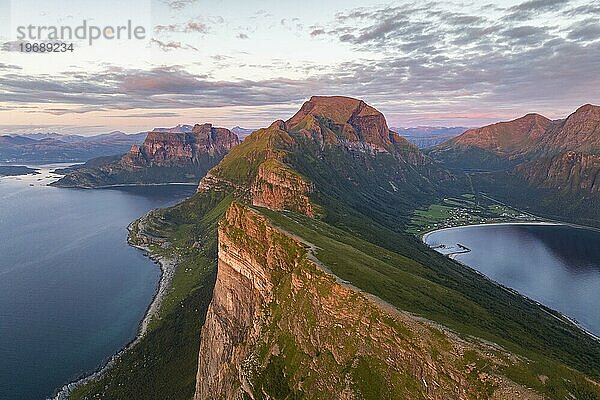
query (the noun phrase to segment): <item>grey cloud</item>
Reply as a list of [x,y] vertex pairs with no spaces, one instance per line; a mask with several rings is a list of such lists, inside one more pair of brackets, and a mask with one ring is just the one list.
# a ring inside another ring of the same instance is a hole
[[169,33],[176,32],[181,32],[188,33],[192,32],[206,34],[210,31],[207,24],[203,22],[191,20],[183,24],[156,25],[154,28],[155,32],[160,34],[165,32]]
[[178,41],[163,41],[156,39],[152,38],[150,42],[155,45],[159,47],[161,50],[166,52],[179,49],[188,49],[198,51],[198,49],[188,44],[185,44]]
[[525,2],[524,2],[510,8],[509,7],[509,11],[517,11],[538,12],[551,11],[558,10],[567,6],[570,0],[530,0]]
[[204,34],[208,33],[208,28],[206,24],[200,22],[190,21],[186,24],[184,31],[187,32],[193,32],[204,33]]
[[110,115],[107,117],[114,118],[160,118],[179,117],[180,115],[179,113],[171,112],[146,112],[142,113],[138,113],[123,115],[114,114],[116,115]]
[[22,68],[22,67],[15,65],[3,63],[0,62],[0,71],[15,70],[21,70]]
[[564,15],[572,17],[583,16],[590,16],[598,18],[600,17],[600,4],[587,4],[565,10],[564,11]]
[[520,21],[525,21],[530,19],[536,15],[553,11],[558,11],[568,6],[570,0],[531,0],[519,4],[508,9],[508,13],[504,18],[505,20]]
[[567,36],[569,39],[587,42],[590,41],[594,41],[600,39],[600,22],[596,19],[589,19],[581,23],[575,24],[570,28],[572,29]]
[[197,2],[199,0],[165,0],[165,3],[170,7],[176,10],[180,10],[192,4]]
[[26,43],[23,41],[6,41],[8,42],[3,42],[1,46],[0,45],[0,50],[6,52],[21,52],[20,47],[21,43]]
[[154,31],[158,33],[167,32],[174,32],[178,30],[179,28],[180,27],[176,24],[170,24],[168,25],[157,25],[154,27]]

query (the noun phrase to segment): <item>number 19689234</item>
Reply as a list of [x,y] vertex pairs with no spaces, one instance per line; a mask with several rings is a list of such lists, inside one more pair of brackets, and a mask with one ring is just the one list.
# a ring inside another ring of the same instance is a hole
[[43,53],[64,52],[74,52],[73,43],[58,42],[54,43],[50,42],[35,43],[25,42],[20,42],[20,51],[23,52]]

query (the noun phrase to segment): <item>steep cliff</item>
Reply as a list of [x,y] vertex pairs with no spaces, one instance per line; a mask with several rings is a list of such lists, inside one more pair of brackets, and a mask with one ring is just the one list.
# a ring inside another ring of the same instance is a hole
[[436,324],[397,310],[337,279],[312,254],[311,245],[276,227],[256,210],[233,203],[219,227],[218,277],[201,337],[196,400],[249,398],[256,399],[308,398],[313,399],[390,399],[413,398],[442,399],[500,398],[542,399],[535,392],[513,382],[500,372],[504,366],[522,361],[497,347],[463,339]]
[[251,134],[203,178],[195,195],[175,207],[154,212],[153,223],[140,224],[153,236],[167,239],[171,246],[155,246],[151,251],[169,255],[180,263],[161,313],[156,329],[113,372],[85,386],[73,399],[103,399],[188,400],[195,394],[195,399],[452,399],[579,398],[600,399],[600,348],[599,343],[560,314],[500,286],[480,274],[433,251],[404,229],[415,208],[466,188],[463,182],[400,138],[387,134],[378,113],[358,100],[334,97],[311,100],[299,117],[291,122],[278,121]]
[[186,125],[168,129],[155,129],[149,133],[141,146],[133,145],[129,152],[115,162],[96,163],[92,160],[80,168],[76,169],[55,183],[56,186],[71,187],[95,187],[119,184],[124,184],[182,182],[196,182],[205,175],[207,171],[218,163],[239,141],[236,135],[226,129],[214,127],[210,124],[197,124],[192,127]]
[[[232,151],[201,181],[197,196],[204,199],[212,193],[229,193],[235,200],[221,220],[219,230],[217,279],[201,336],[195,399],[402,399],[533,398],[570,396],[574,387],[600,398],[596,384],[578,371],[566,369],[562,362],[585,370],[591,364],[596,372],[597,344],[557,314],[500,287],[460,265],[428,252],[416,239],[401,232],[405,216],[417,205],[447,194],[449,180],[456,188],[463,184],[421,152],[390,131],[380,113],[357,99],[313,97],[289,121],[276,121],[267,128],[256,131]],[[536,137],[543,119],[533,117],[524,122]]]

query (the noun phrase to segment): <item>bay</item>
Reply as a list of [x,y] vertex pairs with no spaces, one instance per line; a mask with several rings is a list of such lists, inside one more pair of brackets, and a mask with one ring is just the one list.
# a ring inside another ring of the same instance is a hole
[[172,185],[91,190],[65,189],[45,186],[56,178],[50,173],[55,166],[40,166],[42,174],[0,178],[0,399],[23,400],[46,399],[64,384],[94,370],[135,337],[140,322],[157,289],[161,270],[139,251],[127,245],[127,227],[129,223],[152,209],[173,204],[192,194],[196,187]]

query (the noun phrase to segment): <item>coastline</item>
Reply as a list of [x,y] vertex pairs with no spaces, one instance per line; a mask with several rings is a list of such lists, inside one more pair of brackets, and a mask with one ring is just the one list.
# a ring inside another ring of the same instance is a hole
[[555,221],[516,221],[514,222],[497,222],[485,223],[473,224],[461,225],[450,227],[442,228],[423,233],[420,237],[424,244],[429,246],[426,240],[431,234],[438,232],[457,229],[473,227],[489,226],[510,225],[546,225],[553,226],[564,225],[577,227],[581,228],[592,229],[596,229],[591,227],[582,226],[566,223]]
[[136,335],[133,339],[114,354],[103,364],[95,371],[64,385],[58,390],[56,394],[46,400],[67,400],[71,393],[78,387],[86,383],[99,377],[114,365],[115,362],[127,351],[136,346],[146,333],[150,322],[154,316],[156,316],[158,311],[172,280],[177,264],[177,260],[164,257],[153,254],[149,246],[132,243],[131,238],[132,228],[137,222],[139,226],[152,210],[140,218],[130,223],[127,228],[128,232],[127,242],[130,246],[142,251],[146,257],[147,257],[159,266],[161,272],[157,289],[154,294],[151,302],[146,309],[143,319],[140,321]]
[[[144,187],[165,186],[169,186],[173,185],[180,186],[198,186],[198,183],[188,182],[166,182],[164,183],[133,183],[129,184],[125,183],[121,184],[106,185],[98,186],[55,186],[58,187],[68,189],[83,189],[87,190],[102,189],[118,188],[127,187]],[[52,184],[48,184],[48,186],[53,186]]]
[[[491,282],[508,291],[536,304],[557,319],[561,319],[566,322],[571,324],[595,340],[600,342],[600,336],[592,332],[583,326],[575,319],[557,310],[551,308],[538,301],[531,298],[510,287],[506,286],[499,282],[491,278],[474,268],[456,259],[456,256],[467,252],[457,252],[446,254],[440,253],[467,268],[473,271]],[[600,228],[591,227],[587,226],[557,221],[523,221],[519,222],[509,222],[472,224],[443,228],[424,233],[421,237],[423,243],[432,250],[437,251],[426,242],[428,236],[436,232],[462,228],[499,225],[535,225],[558,226],[567,226],[582,229],[586,229],[600,232]]]

